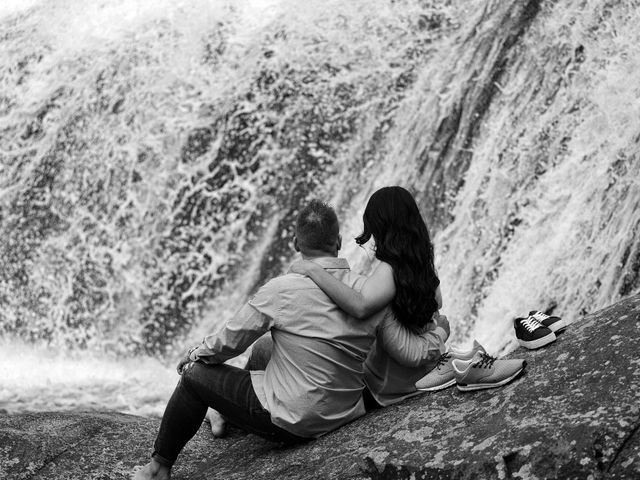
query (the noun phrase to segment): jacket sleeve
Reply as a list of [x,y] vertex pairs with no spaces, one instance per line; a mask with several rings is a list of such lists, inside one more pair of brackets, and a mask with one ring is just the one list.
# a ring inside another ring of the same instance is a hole
[[190,355],[191,360],[212,364],[219,364],[242,353],[273,326],[275,314],[278,310],[277,305],[278,295],[265,285],[255,296],[236,313],[234,317],[219,327],[217,331],[205,337],[202,343]]
[[419,334],[413,332],[401,324],[392,313],[388,312],[378,328],[377,334],[384,349],[391,358],[403,366],[416,367],[435,362],[441,354],[445,352],[446,330],[431,323],[423,333]]

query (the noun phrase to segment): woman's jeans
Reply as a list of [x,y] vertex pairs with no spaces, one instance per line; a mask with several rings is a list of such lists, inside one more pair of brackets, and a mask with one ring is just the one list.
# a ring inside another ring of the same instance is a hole
[[[254,433],[274,442],[295,443],[307,441],[309,439],[297,436],[273,424],[268,411],[263,408],[253,389],[249,370],[239,368],[224,364],[211,365],[195,362],[185,369],[167,405],[154,446],[153,458],[163,466],[171,467],[186,444],[198,431],[209,407],[215,409],[229,422],[249,432]],[[248,363],[247,367],[261,366],[263,370],[267,363],[260,356],[266,353],[258,348]]]

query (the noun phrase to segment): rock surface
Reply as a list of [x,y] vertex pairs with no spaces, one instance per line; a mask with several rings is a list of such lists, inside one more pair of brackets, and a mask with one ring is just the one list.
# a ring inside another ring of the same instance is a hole
[[[384,410],[379,410],[309,444],[287,449],[234,429],[225,439],[216,439],[203,427],[181,455],[174,471],[174,479],[391,479],[630,478],[640,478],[640,353],[640,295],[589,316],[568,328],[555,343],[537,351],[516,350],[509,356],[527,358],[527,372],[513,383],[498,389],[461,393],[456,388],[423,395]],[[0,416],[0,479],[126,479],[133,466],[145,463],[160,421],[112,413],[37,413]]]

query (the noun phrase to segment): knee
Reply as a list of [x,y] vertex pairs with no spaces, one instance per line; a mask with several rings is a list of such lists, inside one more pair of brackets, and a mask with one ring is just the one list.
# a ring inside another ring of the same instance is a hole
[[198,376],[199,378],[199,370],[204,366],[198,362],[191,362],[185,366],[182,372],[181,378],[181,382],[184,386],[189,387],[193,386],[197,381]]

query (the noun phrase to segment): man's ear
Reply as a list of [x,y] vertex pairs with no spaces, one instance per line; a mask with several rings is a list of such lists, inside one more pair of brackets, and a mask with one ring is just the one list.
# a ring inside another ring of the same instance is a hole
[[341,235],[338,235],[337,248],[338,251],[340,251],[342,246],[342,239]]
[[300,252],[300,248],[299,248],[297,236],[294,235],[293,239],[294,249],[296,252]]

